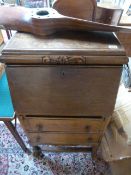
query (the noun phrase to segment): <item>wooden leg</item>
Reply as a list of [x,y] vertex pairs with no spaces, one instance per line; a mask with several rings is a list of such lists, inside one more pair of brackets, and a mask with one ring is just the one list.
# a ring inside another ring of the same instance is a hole
[[95,145],[92,149],[92,157],[95,161],[97,157],[97,151],[98,147],[96,146]]
[[42,156],[42,151],[40,147],[38,146],[33,146],[33,156],[37,158],[42,158],[43,154]]
[[11,121],[4,121],[5,124],[15,138],[16,140],[23,150],[25,152],[29,154],[31,153],[29,149],[28,150],[24,143],[22,139],[19,135],[17,131]]

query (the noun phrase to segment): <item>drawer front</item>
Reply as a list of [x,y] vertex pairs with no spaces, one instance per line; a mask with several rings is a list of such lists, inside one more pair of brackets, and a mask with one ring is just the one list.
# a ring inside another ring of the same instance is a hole
[[121,70],[121,67],[109,67],[103,66],[98,67],[80,66],[64,66],[60,65],[56,66],[24,66],[12,66],[6,67],[11,93],[13,100],[14,108],[18,114],[31,115],[35,115],[56,116],[103,116],[107,116],[111,115],[114,108],[115,101],[119,83]]
[[88,118],[90,119],[81,118],[77,119],[79,118],[74,119],[72,118],[43,118],[45,119],[38,117],[21,117],[20,120],[21,124],[22,124],[26,131],[31,132],[42,132],[46,131],[53,132],[75,132],[73,133],[88,132],[93,133],[100,132],[103,130],[105,123],[104,119],[103,118],[99,119],[94,119]]
[[33,145],[47,144],[52,145],[89,145],[98,143],[98,142],[100,138],[100,134],[76,134],[68,133],[70,134],[64,133],[46,133],[48,132],[44,133],[45,132],[41,133],[27,133],[27,134],[29,138],[30,143]]

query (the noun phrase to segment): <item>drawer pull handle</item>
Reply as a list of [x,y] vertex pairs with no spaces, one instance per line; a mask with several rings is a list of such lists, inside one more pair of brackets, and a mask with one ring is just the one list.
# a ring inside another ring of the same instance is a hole
[[41,138],[39,137],[41,136],[37,136],[36,138],[36,142],[39,142]]
[[88,133],[91,129],[91,126],[87,125],[85,128]]
[[43,126],[40,124],[39,125],[38,123],[37,128],[40,133],[43,129]]
[[90,136],[88,139],[89,142],[92,142],[93,140],[92,136],[91,138]]

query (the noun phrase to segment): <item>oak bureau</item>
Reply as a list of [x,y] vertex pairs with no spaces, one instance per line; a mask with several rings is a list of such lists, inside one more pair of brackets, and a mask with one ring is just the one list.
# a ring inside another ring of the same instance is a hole
[[14,107],[17,116],[27,135],[30,142],[33,146],[44,144],[55,145],[75,146],[77,145],[86,146],[93,149],[95,154],[114,108],[117,93],[121,76],[122,66],[128,62],[127,57],[123,48],[113,33],[95,32],[60,32],[47,37],[39,37],[23,33],[16,33],[3,50],[0,61],[6,63],[6,71]]

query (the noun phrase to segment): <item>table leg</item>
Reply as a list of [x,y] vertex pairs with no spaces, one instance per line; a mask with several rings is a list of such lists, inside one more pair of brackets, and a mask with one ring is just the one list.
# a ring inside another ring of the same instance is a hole
[[6,30],[6,33],[9,40],[11,38],[11,34],[10,30]]
[[16,129],[12,123],[11,121],[4,121],[5,124],[9,130],[15,138],[18,143],[23,150],[25,152],[29,154],[30,154],[30,150],[27,148],[22,139],[19,135]]

